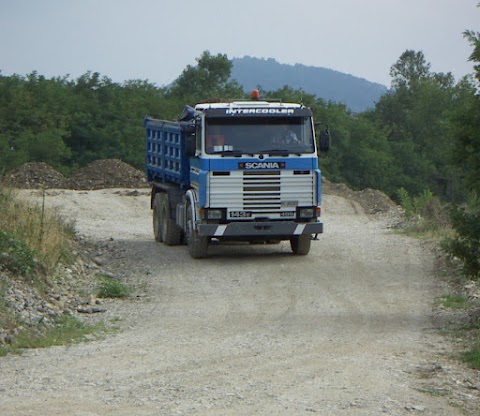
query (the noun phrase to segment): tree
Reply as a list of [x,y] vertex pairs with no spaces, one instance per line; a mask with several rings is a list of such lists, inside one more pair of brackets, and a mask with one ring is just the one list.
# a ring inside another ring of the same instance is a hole
[[223,54],[218,54],[214,56],[207,50],[202,53],[201,57],[196,59],[198,65],[194,66],[189,65],[175,81],[169,91],[169,97],[180,99],[192,104],[199,101],[203,101],[211,99],[225,99],[243,96],[243,91],[236,81],[229,81],[232,66],[232,62],[228,60],[227,56]]
[[462,260],[465,274],[473,278],[480,278],[480,94],[478,90],[480,83],[480,33],[475,33],[467,30],[464,35],[473,47],[473,51],[469,59],[474,62],[475,74],[478,86],[453,117],[456,141],[453,153],[454,162],[464,171],[464,184],[469,196],[469,205],[454,208],[452,215],[453,226],[456,232],[456,237],[448,242],[447,247],[451,254]]
[[388,192],[392,195],[392,188],[405,188],[410,195],[417,195],[428,189],[444,199],[453,199],[458,197],[454,184],[456,172],[452,167],[449,155],[453,145],[452,134],[449,123],[450,114],[457,105],[460,95],[454,85],[454,80],[452,74],[434,73],[430,72],[430,65],[426,60],[422,52],[406,50],[391,68],[392,85],[395,89],[381,98],[374,111],[370,116],[385,133],[390,143],[391,152],[394,157],[391,169],[396,175],[391,175],[392,181]]
[[412,50],[406,50],[400,57],[398,61],[390,68],[390,75],[392,78],[392,83],[391,81],[392,88],[397,89],[405,88],[409,89],[420,81],[430,77],[430,65],[425,58],[423,52],[416,52]]

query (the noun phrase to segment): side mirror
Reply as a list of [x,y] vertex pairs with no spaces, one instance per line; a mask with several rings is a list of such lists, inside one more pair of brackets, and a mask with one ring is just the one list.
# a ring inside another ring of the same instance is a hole
[[328,151],[330,147],[330,132],[328,128],[328,126],[326,129],[321,131],[320,134],[319,148],[320,152],[328,152]]

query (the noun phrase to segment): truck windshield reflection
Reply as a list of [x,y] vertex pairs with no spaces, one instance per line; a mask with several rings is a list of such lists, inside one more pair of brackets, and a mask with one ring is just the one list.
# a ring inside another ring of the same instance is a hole
[[261,154],[265,153],[278,154],[298,154],[314,152],[314,139],[310,117],[266,118],[222,118],[207,119],[205,130],[205,148],[207,154],[220,154],[224,156],[236,156],[244,154]]

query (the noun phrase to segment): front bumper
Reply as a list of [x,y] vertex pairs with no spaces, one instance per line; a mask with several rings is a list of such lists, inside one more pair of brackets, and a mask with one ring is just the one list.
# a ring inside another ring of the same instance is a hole
[[226,224],[197,224],[197,233],[202,236],[206,236],[216,238],[230,237],[261,238],[286,238],[292,236],[307,235],[323,233],[323,222],[299,223],[291,221],[271,221],[269,222],[234,222]]

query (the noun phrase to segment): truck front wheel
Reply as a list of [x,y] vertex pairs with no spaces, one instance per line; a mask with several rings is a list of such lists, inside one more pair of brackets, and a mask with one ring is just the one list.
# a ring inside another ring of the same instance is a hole
[[187,241],[189,253],[192,258],[196,259],[203,258],[207,257],[208,253],[208,237],[202,236],[197,235],[194,229],[194,220],[192,216],[192,208],[189,204],[187,207]]
[[293,254],[298,255],[306,255],[309,253],[311,245],[311,240],[310,235],[300,235],[302,236],[297,236],[291,237],[290,241],[291,247]]

